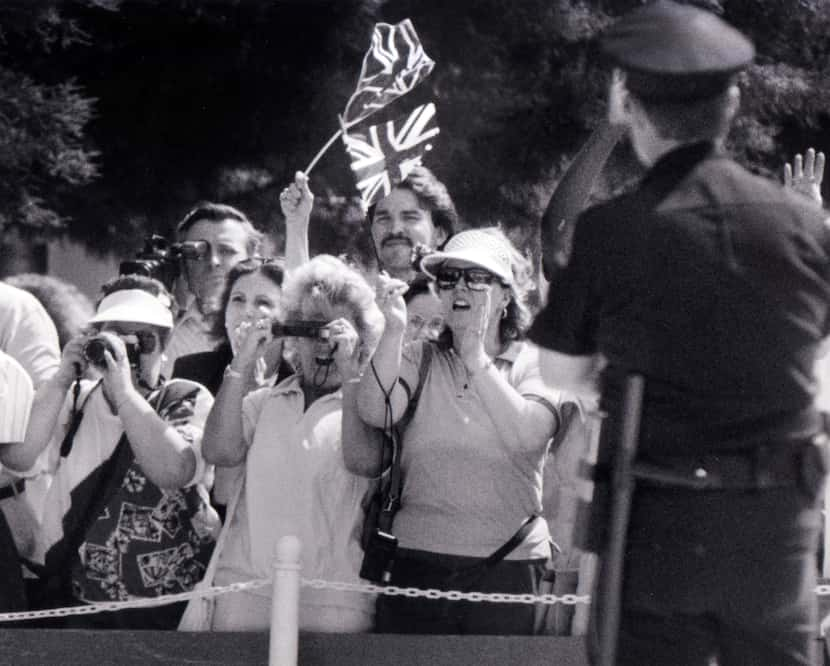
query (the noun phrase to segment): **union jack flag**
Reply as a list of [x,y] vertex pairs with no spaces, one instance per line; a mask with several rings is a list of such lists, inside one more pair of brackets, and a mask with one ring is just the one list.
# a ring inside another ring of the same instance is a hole
[[346,149],[352,160],[350,165],[355,177],[363,204],[366,209],[378,200],[389,194],[394,185],[407,177],[413,167],[421,165],[423,153],[433,148],[429,141],[440,133],[435,118],[435,104],[429,103],[416,108],[407,117],[368,127],[365,132],[349,134],[344,131],[343,138]]
[[411,90],[430,74],[435,64],[433,60],[427,56],[409,19],[394,25],[379,23],[375,25],[370,48],[364,58],[356,90],[348,101],[341,119],[344,126],[352,126]]

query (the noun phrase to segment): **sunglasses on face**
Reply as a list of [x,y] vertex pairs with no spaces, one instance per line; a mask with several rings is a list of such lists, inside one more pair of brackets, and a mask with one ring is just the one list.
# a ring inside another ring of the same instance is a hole
[[436,274],[436,282],[438,289],[447,290],[454,288],[463,275],[467,287],[473,290],[482,290],[487,286],[500,280],[495,275],[483,269],[477,268],[442,268]]

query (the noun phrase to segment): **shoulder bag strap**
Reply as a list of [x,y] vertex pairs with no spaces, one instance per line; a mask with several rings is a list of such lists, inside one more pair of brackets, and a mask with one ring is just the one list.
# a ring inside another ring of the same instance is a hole
[[540,517],[536,514],[533,514],[524,521],[516,533],[513,534],[510,539],[501,546],[478,565],[487,569],[491,568],[500,562],[518,547],[527,537],[533,528],[535,521]]
[[383,499],[380,515],[378,521],[378,527],[381,531],[390,533],[395,514],[400,507],[400,498],[402,487],[401,456],[402,452],[402,433],[412,418],[422,391],[432,356],[433,348],[431,343],[425,342],[423,347],[419,369],[418,384],[408,404],[404,415],[392,430],[391,437],[387,437],[387,442],[392,448],[392,458],[389,479]]

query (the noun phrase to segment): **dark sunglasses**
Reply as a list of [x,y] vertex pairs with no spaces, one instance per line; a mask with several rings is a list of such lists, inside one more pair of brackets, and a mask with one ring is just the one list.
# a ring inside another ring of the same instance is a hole
[[498,277],[488,271],[478,268],[442,268],[436,274],[436,282],[438,289],[447,290],[454,288],[463,275],[466,285],[471,289],[476,290],[480,290],[493,283],[499,281]]

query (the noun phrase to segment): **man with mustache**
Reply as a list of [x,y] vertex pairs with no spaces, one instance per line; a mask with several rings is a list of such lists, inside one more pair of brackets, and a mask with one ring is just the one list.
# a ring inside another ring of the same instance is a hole
[[385,197],[369,208],[368,215],[372,236],[384,269],[393,277],[410,283],[416,273],[412,266],[413,249],[420,244],[431,250],[441,247],[458,228],[458,215],[446,187],[427,168],[418,166]]

